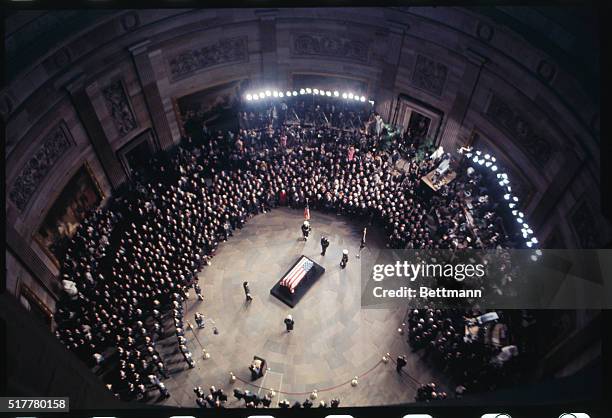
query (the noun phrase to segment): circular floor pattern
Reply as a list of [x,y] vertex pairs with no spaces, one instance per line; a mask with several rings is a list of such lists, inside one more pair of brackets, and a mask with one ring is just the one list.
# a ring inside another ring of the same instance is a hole
[[[292,394],[278,394],[273,405],[281,399],[304,401],[307,395],[297,394],[319,389],[320,399],[341,398],[341,406],[360,406],[390,404],[414,401],[416,383],[435,381],[445,387],[445,379],[431,371],[409,347],[397,330],[405,314],[405,309],[361,309],[360,259],[355,257],[359,246],[362,225],[345,217],[312,212],[312,233],[307,243],[301,240],[302,211],[283,208],[253,218],[226,243],[221,244],[210,266],[205,267],[199,275],[205,301],[199,302],[193,296],[187,301],[186,318],[193,324],[193,313],[202,312],[207,320],[206,328],[185,332],[196,363],[196,369],[187,369],[179,353],[162,353],[174,372],[166,384],[172,395],[164,404],[195,407],[194,386],[224,388],[230,395],[234,387],[265,393],[240,381],[229,384],[230,371],[243,381],[250,381],[249,365],[254,355],[266,358],[270,372],[253,384]],[[302,253],[327,269],[293,310],[268,293],[272,287]],[[377,365],[385,352],[408,355],[407,376],[396,373],[393,363]],[[374,253],[383,247],[383,238],[378,231],[368,229],[368,246],[363,251]],[[295,330],[289,334],[285,330],[283,320],[289,312],[295,320]],[[343,248],[349,249],[350,258],[347,268],[343,270],[338,266]],[[326,256],[321,256],[319,241],[323,234],[329,237],[330,243]],[[242,283],[248,280],[254,301],[246,303]],[[175,348],[174,336],[159,343],[169,351]],[[357,387],[344,383],[369,370],[368,375],[361,378]],[[208,359],[201,358],[202,346],[212,356]],[[228,406],[240,406],[240,402],[231,397]],[[213,334],[213,326],[220,332]]]

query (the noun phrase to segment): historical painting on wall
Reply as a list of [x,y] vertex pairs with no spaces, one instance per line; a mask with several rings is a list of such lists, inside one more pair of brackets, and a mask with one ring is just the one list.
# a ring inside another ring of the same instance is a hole
[[93,177],[88,166],[84,164],[73,176],[64,188],[47,213],[35,236],[35,238],[55,264],[59,266],[63,262],[70,240],[74,235],[79,225],[91,210],[97,208],[103,199],[103,195],[99,186]]
[[40,299],[29,287],[24,284],[21,284],[20,297],[20,301],[23,307],[33,314],[36,319],[40,321],[46,326],[50,328],[52,324],[53,314],[49,309]]
[[244,79],[240,80],[236,80],[211,87],[179,98],[177,101],[180,114],[180,118],[183,122],[187,134],[191,134],[193,137],[193,132],[201,129],[201,123],[204,122],[208,126],[215,125],[222,129],[225,118],[235,119],[231,113],[239,103],[241,97],[248,88],[249,84],[249,79]]
[[299,73],[293,73],[292,78],[293,83],[292,85],[293,89],[298,90],[302,88],[314,88],[331,91],[348,92],[360,95],[368,96],[368,85],[367,81],[359,79],[335,76],[319,74]]

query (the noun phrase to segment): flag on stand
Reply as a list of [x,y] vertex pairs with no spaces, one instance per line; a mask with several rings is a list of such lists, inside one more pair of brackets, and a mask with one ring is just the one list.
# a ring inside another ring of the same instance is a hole
[[304,216],[305,220],[309,221],[310,219],[310,213],[309,209],[308,200],[306,200],[306,205],[304,211]]

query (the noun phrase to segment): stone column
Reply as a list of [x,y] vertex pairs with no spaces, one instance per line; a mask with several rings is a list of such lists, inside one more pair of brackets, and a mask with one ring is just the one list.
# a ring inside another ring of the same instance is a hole
[[564,159],[557,172],[549,183],[533,211],[529,216],[530,223],[536,231],[549,221],[554,219],[552,216],[563,196],[571,190],[572,183],[578,177],[588,160],[582,158],[572,149],[569,147],[563,151]]
[[381,63],[381,73],[373,93],[376,109],[387,123],[391,122],[394,115],[396,101],[395,92],[395,86],[399,63],[400,65],[405,32],[407,28],[407,24],[402,24],[395,22],[388,22],[388,32],[377,34],[371,58]]
[[273,86],[277,86],[278,82],[278,68],[277,45],[277,29],[276,22],[277,10],[256,10],[255,13],[259,18],[259,41],[261,46],[262,64],[262,82],[264,87]]
[[465,51],[468,60],[464,73],[460,83],[461,87],[457,94],[448,116],[438,144],[444,148],[445,152],[449,152],[453,155],[457,153],[457,148],[465,142],[462,133],[463,124],[479,81],[481,72],[487,60],[485,57],[469,49]]
[[131,53],[148,109],[150,118],[158,139],[160,147],[165,150],[173,147],[175,143],[165,109],[161,94],[157,83],[157,79],[152,59],[157,59],[161,54],[161,50],[149,51],[148,46],[150,42],[148,40],[128,48]]
[[94,103],[102,99],[102,94],[96,82],[85,87],[84,81],[84,77],[80,76],[75,80],[69,83],[66,87],[69,92],[76,112],[88,135],[90,141],[95,152],[110,183],[113,191],[126,181],[126,174],[109,141],[98,117],[96,113]]

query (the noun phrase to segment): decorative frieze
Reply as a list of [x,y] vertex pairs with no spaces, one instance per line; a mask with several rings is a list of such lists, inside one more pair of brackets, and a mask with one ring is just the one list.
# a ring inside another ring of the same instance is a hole
[[170,57],[168,61],[171,76],[173,80],[183,78],[201,70],[217,66],[238,63],[247,62],[249,57],[248,52],[248,41],[246,36],[244,37],[238,37],[221,39],[212,44],[197,48],[181,52]]
[[292,51],[292,55],[297,56],[314,57],[319,56],[367,63],[369,56],[369,44],[361,40],[341,36],[333,34],[309,33],[293,34],[291,43]]
[[412,78],[412,83],[419,88],[437,96],[441,96],[445,85],[448,73],[448,67],[427,57],[419,54],[416,59],[415,67]]
[[498,96],[493,94],[485,114],[490,121],[508,133],[510,137],[539,168],[543,169],[550,160],[553,153],[553,148],[550,142],[539,134],[519,111],[511,107]]
[[119,133],[120,137],[123,137],[137,127],[136,120],[131,108],[128,97],[125,91],[123,84],[120,80],[116,80],[102,90],[107,108],[111,114],[112,119]]
[[25,165],[16,179],[13,183],[9,193],[9,198],[21,212],[26,208],[34,193],[59,159],[65,155],[66,151],[75,144],[69,137],[66,128],[62,122],[48,134],[43,141],[41,147],[36,151],[34,155]]

